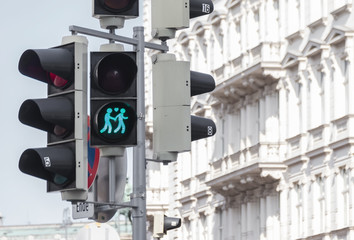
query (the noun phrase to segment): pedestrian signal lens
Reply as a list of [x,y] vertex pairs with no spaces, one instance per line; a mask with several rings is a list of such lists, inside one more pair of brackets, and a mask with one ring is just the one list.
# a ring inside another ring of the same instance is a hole
[[137,67],[133,59],[128,56],[124,54],[118,53],[113,53],[103,58],[97,65],[94,73],[95,75],[94,79],[96,80],[98,86],[105,92],[109,94],[119,94],[123,93],[129,89],[135,78],[137,73]]
[[95,119],[97,124],[95,124],[97,134],[106,140],[110,140],[114,141],[122,139],[129,136],[135,124],[136,120],[136,115],[134,110],[129,104],[122,102],[112,102],[105,105],[99,109]]

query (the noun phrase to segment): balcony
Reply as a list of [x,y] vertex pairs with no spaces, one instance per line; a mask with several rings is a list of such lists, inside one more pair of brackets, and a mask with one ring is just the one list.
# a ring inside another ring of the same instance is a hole
[[281,62],[281,54],[282,44],[274,42],[262,42],[257,46],[243,53],[234,59],[231,59],[220,67],[213,70],[213,74],[215,77],[217,86],[213,93],[216,98],[229,101],[231,100],[236,101],[261,89],[266,85],[270,85],[273,83],[278,81],[282,73]]
[[231,155],[225,157],[211,163],[211,171],[210,178],[206,183],[212,190],[224,196],[234,196],[242,192],[254,189],[279,180],[286,169],[286,167],[283,163],[280,158],[285,147],[285,145],[283,144],[260,143],[249,148],[244,149]]

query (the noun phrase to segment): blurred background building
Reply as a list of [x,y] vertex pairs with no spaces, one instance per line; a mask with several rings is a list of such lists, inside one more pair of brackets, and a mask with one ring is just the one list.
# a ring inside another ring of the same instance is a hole
[[[148,214],[163,210],[168,215],[182,218],[182,227],[169,232],[166,239],[207,240],[266,239],[270,240],[285,239],[354,239],[354,63],[354,17],[351,0],[214,0],[215,9],[213,14],[191,20],[191,28],[178,32],[175,40],[169,40],[168,44],[179,60],[191,61],[192,70],[210,73],[214,76],[217,86],[213,93],[194,98],[191,107],[194,114],[211,118],[217,123],[217,132],[214,137],[194,142],[191,153],[180,154],[178,161],[166,166],[149,162],[147,189],[148,193]],[[151,60],[147,59],[145,68],[147,80],[147,102],[148,139],[152,145]],[[144,0],[144,19],[146,39],[151,39],[150,0]]]
[[113,219],[106,223],[95,223],[91,221],[79,222],[71,222],[71,216],[70,209],[68,208],[63,211],[63,222],[56,224],[39,224],[17,225],[2,225],[1,221],[2,219],[0,214],[0,240],[78,240],[99,239],[94,236],[100,236],[99,240],[117,240],[117,238],[121,240],[132,240],[132,229],[131,222],[125,217],[121,215],[125,214],[121,210],[121,214],[117,213]]

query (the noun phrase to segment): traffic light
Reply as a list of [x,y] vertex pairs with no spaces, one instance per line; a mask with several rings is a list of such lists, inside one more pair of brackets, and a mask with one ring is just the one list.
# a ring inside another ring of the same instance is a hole
[[160,53],[153,56],[153,105],[154,109],[153,116],[153,124],[154,128],[153,135],[153,142],[154,154],[157,159],[174,161],[177,157],[177,153],[191,150],[191,141],[215,135],[216,130],[215,124],[212,120],[196,116],[191,116],[190,106],[191,96],[197,95],[212,91],[215,87],[215,82],[212,76],[198,72],[190,71],[190,63],[186,61],[177,61],[174,54]]
[[137,130],[136,126],[137,118],[136,110],[137,104],[137,75],[136,52],[91,52],[91,92],[90,96],[91,128],[91,145],[99,147],[118,146],[133,146],[137,144]]
[[168,217],[163,214],[155,214],[154,216],[153,233],[153,237],[157,238],[161,238],[165,235],[166,235],[168,230],[170,230],[178,228],[181,226],[181,219],[179,218]]
[[63,200],[85,200],[87,196],[87,172],[87,90],[87,38],[80,36],[64,37],[60,46],[47,49],[31,49],[24,52],[19,61],[19,71],[24,75],[48,84],[47,93],[49,97],[42,99],[31,99],[24,101],[20,108],[18,117],[21,123],[47,132],[47,147],[26,149],[22,154],[19,161],[19,169],[24,173],[46,180],[48,192],[61,191]]
[[177,30],[183,29],[189,27],[189,19],[212,13],[214,9],[213,4],[211,0],[152,0],[151,7],[152,29],[152,36],[157,39],[160,39],[164,40],[174,38]]

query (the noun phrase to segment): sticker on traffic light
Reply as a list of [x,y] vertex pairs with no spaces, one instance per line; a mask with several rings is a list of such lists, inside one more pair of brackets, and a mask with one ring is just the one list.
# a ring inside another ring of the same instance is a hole
[[134,109],[128,104],[124,102],[111,102],[106,104],[99,109],[96,118],[96,123],[95,125],[97,134],[105,140],[112,141],[118,141],[128,137],[132,131],[135,125],[136,121],[136,114]]

